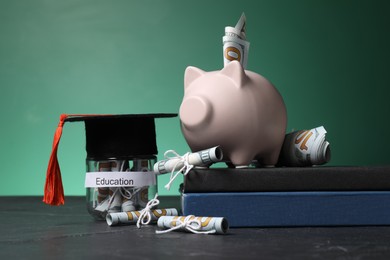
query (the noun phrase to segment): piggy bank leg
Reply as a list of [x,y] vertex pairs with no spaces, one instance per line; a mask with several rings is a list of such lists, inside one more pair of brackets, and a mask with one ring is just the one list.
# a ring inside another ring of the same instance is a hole
[[228,161],[226,161],[225,164],[226,164],[228,168],[235,168],[235,166],[232,162]]
[[252,160],[254,156],[253,154],[249,153],[246,151],[234,151],[227,157],[229,157],[232,164],[237,168],[248,167]]
[[263,167],[272,167],[276,165],[278,161],[280,150],[281,149],[276,149],[273,151],[268,153],[261,156],[258,156],[257,159],[259,163]]

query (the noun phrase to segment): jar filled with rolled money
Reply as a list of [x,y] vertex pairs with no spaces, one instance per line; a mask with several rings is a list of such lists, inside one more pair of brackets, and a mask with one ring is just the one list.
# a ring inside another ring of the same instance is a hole
[[155,118],[174,117],[178,115],[174,114],[132,114],[130,115],[62,115],[54,139],[52,152],[49,163],[46,179],[44,202],[53,205],[59,205],[64,203],[62,183],[57,158],[58,143],[62,133],[62,128],[65,122],[77,122],[81,121],[85,122],[86,140],[86,153],[87,151],[85,180],[87,211],[96,219],[105,221],[107,213],[126,212],[142,210],[157,192],[157,182],[153,167],[157,160],[157,151],[155,127]]
[[143,156],[128,158],[96,160],[87,158],[86,189],[87,208],[89,213],[97,219],[101,220],[105,219],[107,213],[130,212],[130,211],[141,210],[145,207],[149,200],[154,197],[157,191],[156,178],[152,170],[153,166],[156,161],[156,156],[152,155],[148,156]]

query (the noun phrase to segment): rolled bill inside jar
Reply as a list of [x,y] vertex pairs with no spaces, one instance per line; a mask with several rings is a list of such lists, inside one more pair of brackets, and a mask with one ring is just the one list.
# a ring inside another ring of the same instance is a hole
[[[126,212],[108,213],[106,216],[106,221],[109,226],[126,225],[136,224],[141,214],[141,211],[129,211],[131,212]],[[151,217],[151,222],[155,222],[162,216],[175,216],[179,215],[177,209],[173,208],[168,208],[166,209],[158,209],[152,210],[150,215]]]
[[[100,188],[96,188],[98,192],[97,199],[98,203],[100,203],[108,197],[109,193],[109,188],[107,187],[98,187]],[[111,162],[109,161],[100,161],[102,162],[98,162],[98,167],[99,171],[111,171]]]
[[302,130],[293,132],[286,135],[282,148],[278,165],[279,164],[283,166],[304,166],[321,165],[326,163],[330,161],[331,154],[330,149],[330,143],[324,138],[327,132],[323,126],[322,126],[308,130]]
[[[189,164],[195,166],[208,166],[213,163],[219,162],[223,159],[223,154],[222,149],[218,146],[211,148],[207,149],[197,152],[193,153],[189,153],[187,159]],[[181,157],[177,156],[169,159],[159,161],[154,164],[154,172],[160,174],[167,173],[180,170],[184,166],[185,160]]]
[[[119,191],[117,187],[98,187],[97,189],[98,191],[97,200],[99,204],[94,208],[95,211],[104,212],[108,211],[111,212],[120,212],[121,197]],[[118,171],[122,167],[123,167],[126,161],[114,160],[104,161],[98,162],[99,171],[104,172]]]
[[[149,188],[148,186],[144,186],[144,187],[139,188],[135,195],[136,197],[136,201],[139,207],[141,208],[145,208],[149,200],[148,199]],[[149,171],[149,167],[151,167],[151,164],[149,164],[149,160],[142,159],[138,159],[134,161],[134,168],[138,171],[144,172],[148,172]]]
[[196,233],[209,233],[222,234],[226,234],[229,228],[228,222],[226,218],[220,217],[209,217],[195,216],[189,215],[191,216],[163,216],[158,219],[157,224],[158,227],[165,230],[171,229],[172,230],[178,230],[191,232]]
[[[117,212],[121,212],[122,200],[122,196],[120,192],[121,187],[110,187],[109,190],[109,199],[110,197],[108,212],[111,213]],[[126,167],[126,161],[122,160],[116,160],[111,162],[111,171],[123,171]]]

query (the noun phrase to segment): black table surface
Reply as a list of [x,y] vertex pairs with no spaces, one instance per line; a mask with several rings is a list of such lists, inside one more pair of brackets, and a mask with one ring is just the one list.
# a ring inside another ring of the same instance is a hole
[[[222,258],[249,259],[390,259],[390,227],[384,226],[358,227],[313,227],[275,228],[231,228],[226,235],[200,235],[178,231],[165,234],[156,234],[156,225],[144,226],[139,229],[135,226],[123,226],[109,227],[105,221],[95,221],[87,212],[84,197],[67,197],[65,205],[58,207],[49,206],[44,204],[41,197],[22,197],[0,197],[0,259],[167,259],[188,258],[217,259]],[[167,197],[160,197],[161,207],[176,207],[180,205],[179,197]]]

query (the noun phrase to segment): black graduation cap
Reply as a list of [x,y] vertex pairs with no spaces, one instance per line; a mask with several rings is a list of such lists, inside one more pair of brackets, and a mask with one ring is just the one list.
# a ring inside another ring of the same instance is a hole
[[114,158],[116,159],[141,156],[152,156],[157,154],[155,123],[155,118],[165,118],[176,117],[178,114],[168,114],[161,113],[157,114],[132,114],[110,115],[61,114],[60,121],[54,136],[53,147],[48,166],[43,201],[48,204],[53,205],[60,205],[64,203],[63,189],[60,170],[57,158],[58,145],[62,134],[62,129],[65,122],[85,122],[87,159],[92,159],[97,160]]

